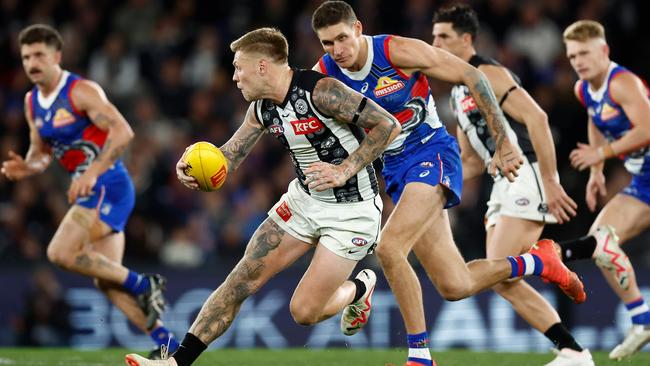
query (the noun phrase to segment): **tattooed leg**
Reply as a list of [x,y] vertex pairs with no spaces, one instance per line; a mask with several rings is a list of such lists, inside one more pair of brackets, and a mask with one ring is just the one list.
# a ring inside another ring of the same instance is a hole
[[104,237],[110,234],[110,228],[97,219],[97,215],[94,210],[75,205],[70,208],[59,226],[47,249],[47,254],[50,261],[56,265],[70,271],[114,283],[122,284],[128,275],[128,269],[120,264],[95,251],[92,247],[91,241],[95,236]]
[[210,296],[205,303],[189,331],[201,340],[205,344],[209,344],[226,331],[232,323],[243,302],[260,288],[277,273],[287,267],[311,248],[309,244],[294,238],[288,234],[268,217],[265,222],[259,227],[249,242],[244,256],[225,280]]

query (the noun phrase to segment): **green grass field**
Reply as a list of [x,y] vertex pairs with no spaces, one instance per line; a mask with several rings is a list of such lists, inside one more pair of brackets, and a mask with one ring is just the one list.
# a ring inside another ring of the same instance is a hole
[[[368,366],[383,366],[387,364],[403,365],[406,350],[358,350],[333,349],[314,351],[300,349],[280,350],[238,350],[228,349],[204,353],[194,365],[201,366],[232,366],[257,366],[261,365],[278,366],[337,366],[341,365]],[[122,349],[112,349],[97,351],[77,351],[66,349],[34,349],[0,348],[0,365],[33,366],[57,365],[84,366],[124,365],[124,355],[130,351]],[[454,351],[434,353],[438,366],[542,366],[554,357],[549,353],[545,354],[533,353],[509,353]],[[596,365],[641,366],[650,365],[650,353],[646,352],[640,353],[629,359],[618,362],[608,360],[605,352],[594,353]]]

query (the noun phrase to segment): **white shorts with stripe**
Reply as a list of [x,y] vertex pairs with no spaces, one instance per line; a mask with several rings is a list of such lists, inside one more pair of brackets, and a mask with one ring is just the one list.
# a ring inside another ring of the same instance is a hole
[[309,243],[314,242],[319,242],[332,252],[342,257],[357,261],[362,259],[373,251],[379,239],[383,203],[378,195],[372,200],[349,203],[330,203],[317,200],[306,193],[299,185],[298,181],[294,180],[289,185],[288,190],[274,206],[268,212],[269,217],[285,231],[295,238]]
[[515,182],[509,182],[505,177],[499,176],[494,182],[490,198],[487,204],[488,207],[485,216],[485,223],[486,229],[496,224],[496,220],[500,215],[548,223],[557,223],[557,219],[552,215],[547,212],[546,199],[540,172],[539,167],[537,162],[532,163],[525,162],[518,171],[519,176],[515,178]]

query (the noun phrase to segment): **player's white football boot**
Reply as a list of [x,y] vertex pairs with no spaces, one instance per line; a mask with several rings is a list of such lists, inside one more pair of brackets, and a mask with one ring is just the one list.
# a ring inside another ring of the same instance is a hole
[[633,269],[628,257],[619,245],[619,239],[613,227],[609,225],[605,225],[597,228],[594,234],[597,244],[593,256],[596,264],[601,268],[606,269],[616,276],[618,285],[623,289],[628,289],[629,285],[629,279]]
[[585,349],[581,352],[568,348],[564,348],[560,350],[553,348],[552,347],[551,351],[556,354],[556,358],[549,363],[544,366],[593,366],[595,365],[591,354],[588,349]]
[[129,354],[125,356],[125,361],[126,365],[131,366],[178,366],[174,358],[166,358],[158,360],[154,360],[148,359],[140,355],[136,354]]
[[375,288],[376,282],[376,275],[371,269],[364,269],[357,274],[356,278],[365,284],[366,290],[359,300],[345,307],[342,313],[341,322],[341,329],[344,334],[349,336],[357,333],[367,324],[371,309],[371,298]]
[[645,345],[650,342],[650,326],[646,325],[633,325],[627,334],[623,342],[615,347],[609,354],[609,358],[619,360],[632,355],[642,348]]

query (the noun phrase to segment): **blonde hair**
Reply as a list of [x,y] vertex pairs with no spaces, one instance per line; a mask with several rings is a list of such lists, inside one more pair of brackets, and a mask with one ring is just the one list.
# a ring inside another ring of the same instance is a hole
[[286,37],[278,29],[266,27],[268,28],[260,28],[247,33],[230,44],[230,49],[234,52],[240,51],[245,52],[253,52],[262,54],[271,58],[273,61],[281,63],[288,63],[288,43]]
[[591,20],[581,20],[575,22],[565,29],[563,34],[563,38],[565,41],[572,40],[572,41],[585,42],[592,39],[599,38],[605,41],[605,31],[603,26],[599,22]]

